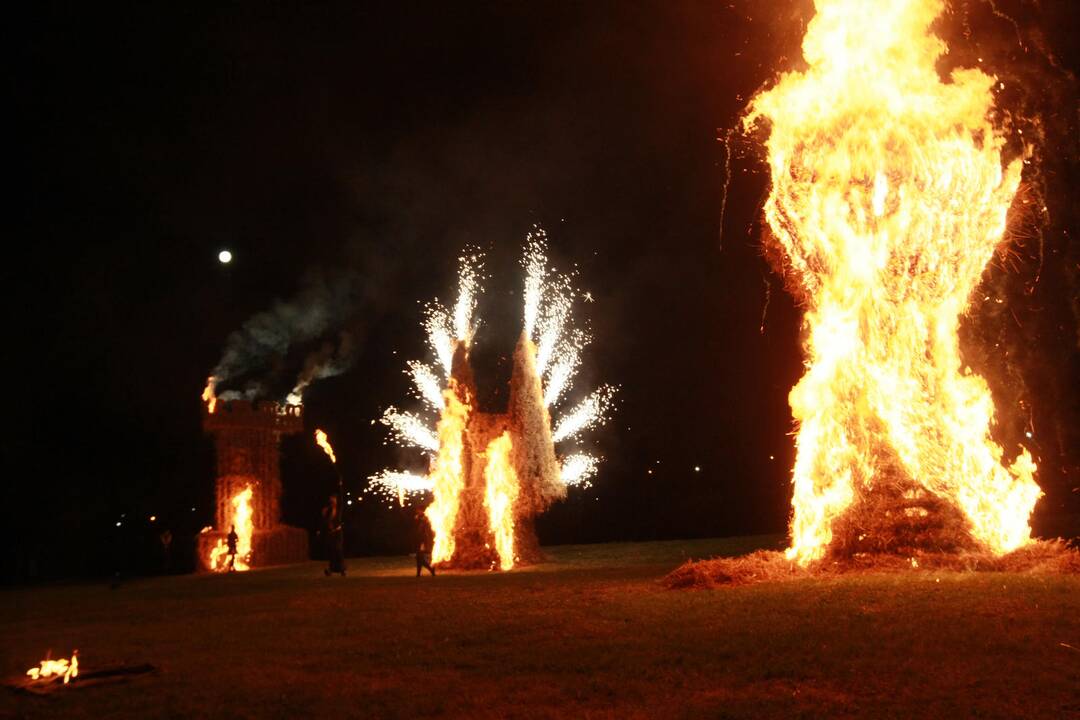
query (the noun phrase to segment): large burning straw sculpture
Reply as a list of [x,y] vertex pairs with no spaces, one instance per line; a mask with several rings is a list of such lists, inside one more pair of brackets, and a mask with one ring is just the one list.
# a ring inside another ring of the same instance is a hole
[[568,486],[587,483],[597,468],[598,457],[575,451],[559,454],[583,431],[602,422],[614,396],[614,387],[603,385],[569,407],[563,403],[589,339],[583,330],[571,327],[573,294],[569,277],[549,270],[542,230],[529,236],[523,262],[525,273],[523,329],[514,352],[508,406],[506,413],[480,412],[469,354],[476,328],[474,314],[480,290],[480,258],[475,255],[462,258],[457,301],[452,310],[436,302],[427,306],[425,328],[439,370],[419,361],[409,362],[408,371],[419,395],[431,412],[433,423],[420,415],[389,408],[382,417],[399,443],[426,451],[430,462],[427,474],[385,471],[371,478],[373,486],[404,501],[406,494],[430,493],[426,514],[434,532],[433,561],[445,567],[508,569],[540,558],[533,518],[566,494]]
[[991,122],[995,78],[977,69],[959,69],[943,82],[934,65],[948,49],[929,29],[943,8],[942,0],[818,0],[802,46],[808,69],[789,73],[752,100],[744,128],[768,127],[766,148],[773,186],[763,209],[771,235],[765,240],[789,286],[805,309],[806,372],[789,396],[798,429],[790,545],[784,557],[797,568],[885,553],[917,565],[923,553],[1000,558],[1032,543],[1029,517],[1041,493],[1034,479],[1036,465],[1024,447],[1009,456],[991,437],[995,409],[987,382],[963,363],[958,336],[959,323],[990,259],[1003,242],[1010,208],[1022,178],[1023,156],[1005,160],[1005,133]]
[[[244,572],[254,566],[298,562],[308,559],[307,531],[280,523],[281,484],[279,467],[280,436],[303,431],[302,406],[242,400],[219,400],[213,396],[213,377],[203,396],[205,402],[204,429],[214,435],[217,467],[215,529],[207,528],[199,535],[198,556],[204,569],[218,572],[233,569]],[[233,528],[237,535],[236,557],[229,562],[227,536]]]

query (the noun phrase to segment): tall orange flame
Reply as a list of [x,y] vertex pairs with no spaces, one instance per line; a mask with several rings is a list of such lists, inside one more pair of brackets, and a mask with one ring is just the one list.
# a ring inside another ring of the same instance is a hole
[[216,396],[216,388],[217,378],[213,376],[210,376],[200,398],[206,403],[208,413],[213,414],[216,408],[217,399]]
[[504,431],[500,436],[489,443],[486,452],[487,461],[484,472],[486,483],[484,505],[488,509],[489,526],[494,536],[496,551],[500,559],[500,567],[503,571],[512,569],[515,563],[514,548],[514,536],[515,528],[513,508],[519,492],[519,482],[511,461],[512,442],[509,431]]
[[432,463],[429,478],[433,484],[433,499],[425,512],[430,522],[434,536],[431,560],[436,563],[449,561],[453,556],[455,548],[453,533],[458,511],[459,497],[465,486],[464,469],[464,434],[470,407],[458,398],[455,381],[451,379],[449,388],[443,391],[444,405],[437,426],[439,445],[438,453]]
[[858,496],[901,477],[960,508],[970,523],[971,536],[989,550],[1001,554],[1030,542],[1029,516],[1041,492],[1033,478],[1035,465],[1026,448],[1006,467],[1002,448],[989,437],[995,409],[986,381],[962,364],[958,340],[959,318],[1006,228],[1006,216],[1021,178],[1021,160],[1002,165],[1003,135],[989,121],[995,79],[977,69],[960,69],[943,83],[934,66],[947,47],[928,28],[943,9],[943,0],[816,0],[817,12],[802,43],[808,70],[786,74],[777,85],[753,99],[746,126],[765,118],[771,126],[767,148],[773,186],[765,207],[766,219],[787,260],[789,273],[806,294],[807,372],[789,396],[798,428],[790,557],[803,565],[823,556],[832,539],[832,524]]
[[[249,571],[252,550],[253,522],[253,514],[251,503],[253,491],[250,485],[230,499],[233,510],[230,526],[234,527],[238,537],[236,555],[233,568],[237,571]],[[209,561],[210,569],[214,571],[223,571],[227,569],[226,564],[228,549],[224,540],[219,538],[215,547],[211,549]],[[223,532],[228,532],[229,528],[222,528]]]
[[315,434],[315,441],[323,450],[331,460],[336,465],[336,456],[325,432],[320,429],[316,429]]

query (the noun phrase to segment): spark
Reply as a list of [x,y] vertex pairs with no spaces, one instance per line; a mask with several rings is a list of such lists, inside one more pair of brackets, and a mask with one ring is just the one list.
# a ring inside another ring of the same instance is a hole
[[443,370],[446,377],[450,377],[455,344],[448,311],[436,300],[426,306],[424,326],[429,347],[431,348]]
[[545,306],[537,328],[538,334],[536,366],[538,373],[543,374],[558,344],[571,317],[572,295],[569,279],[565,276],[557,276],[556,280],[545,286],[544,301]]
[[409,361],[407,373],[412,379],[420,398],[424,400],[431,408],[437,411],[441,410],[443,406],[442,388],[441,383],[434,371],[429,365],[419,361]]
[[595,426],[606,420],[607,414],[613,404],[616,388],[609,385],[602,385],[591,393],[580,403],[560,418],[553,432],[553,442],[559,442],[573,437],[584,430]]
[[587,485],[590,478],[596,473],[599,463],[599,458],[585,454],[577,453],[563,459],[561,467],[560,478],[563,483],[569,486]]
[[384,425],[388,426],[400,444],[407,446],[412,446],[437,453],[439,446],[438,440],[431,428],[424,424],[423,420],[413,414],[390,406],[384,413],[381,420]]
[[479,323],[474,317],[478,297],[483,290],[480,283],[483,264],[483,255],[475,253],[463,255],[459,258],[458,295],[452,313],[436,299],[425,306],[423,326],[426,332],[428,343],[448,378],[451,374],[454,351],[457,343],[462,343],[468,346],[471,342]]
[[373,490],[387,496],[400,497],[404,494],[417,494],[425,492],[430,492],[433,488],[433,482],[426,476],[412,472],[406,471],[383,470],[376,474],[369,476],[368,480]]
[[548,372],[547,380],[544,386],[544,404],[549,407],[555,405],[576,374],[581,362],[581,354],[588,341],[588,337],[583,331],[575,330],[568,338],[564,339],[555,352],[555,358]]
[[534,331],[539,314],[547,274],[546,241],[546,233],[541,229],[537,227],[526,237],[525,250],[522,261],[526,276],[524,288],[524,323],[523,330],[526,337],[535,341]]
[[222,249],[218,255],[218,259],[221,264],[228,264],[232,261],[233,257],[232,253],[226,249]]

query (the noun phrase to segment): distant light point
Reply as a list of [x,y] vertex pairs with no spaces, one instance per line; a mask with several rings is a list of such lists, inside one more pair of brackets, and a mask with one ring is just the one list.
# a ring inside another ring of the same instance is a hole
[[218,259],[220,263],[225,264],[230,263],[233,258],[232,253],[227,249],[225,250],[221,250],[218,255]]

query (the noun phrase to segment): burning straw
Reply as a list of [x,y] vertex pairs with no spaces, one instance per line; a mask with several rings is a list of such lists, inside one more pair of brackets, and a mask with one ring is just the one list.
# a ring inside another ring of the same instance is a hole
[[[772,184],[764,209],[767,253],[804,309],[806,372],[789,396],[797,428],[790,546],[782,558],[764,553],[737,560],[715,561],[710,578],[788,577],[806,570],[856,566],[876,553],[914,563],[987,566],[994,557],[1022,559],[1032,542],[1029,518],[1041,491],[1034,479],[1036,464],[1026,447],[1004,448],[990,436],[996,410],[986,381],[963,364],[958,329],[987,263],[1005,242],[1006,220],[1021,181],[1024,156],[1007,156],[1005,131],[993,123],[995,78],[977,69],[958,69],[943,81],[935,65],[948,48],[930,29],[944,8],[943,0],[901,0],[884,4],[855,0],[818,0],[802,44],[806,70],[788,73],[751,101],[743,128],[767,130],[766,148]],[[879,568],[893,562],[884,556],[868,563]]]
[[984,551],[940,552],[919,551],[909,556],[865,553],[837,559],[816,561],[805,566],[787,558],[784,552],[763,550],[745,556],[686,562],[660,581],[668,589],[707,589],[719,586],[730,586],[798,580],[819,577],[864,573],[957,572],[988,572],[1036,575],[1065,574],[1080,574],[1080,552],[1060,540],[1035,541],[1011,553],[999,555]]

